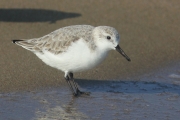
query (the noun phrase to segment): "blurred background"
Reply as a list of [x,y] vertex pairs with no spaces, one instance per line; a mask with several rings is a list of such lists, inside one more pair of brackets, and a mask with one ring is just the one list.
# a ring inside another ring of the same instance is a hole
[[[58,105],[63,101],[71,101],[68,105],[63,103],[70,112],[65,113],[73,116],[79,112],[72,114],[75,107],[88,116],[96,116],[97,113],[91,112],[98,110],[107,114],[102,114],[107,120],[110,115],[115,114],[114,119],[119,119],[120,116],[125,119],[138,118],[141,114],[145,120],[149,115],[154,119],[156,115],[163,119],[177,118],[179,114],[179,96],[180,84],[178,81],[180,77],[179,67],[180,53],[180,1],[178,0],[91,0],[87,1],[83,0],[66,0],[62,1],[58,0],[16,0],[12,1],[2,0],[0,2],[0,84],[0,93],[13,93],[19,91],[33,91],[37,89],[45,88],[48,91],[35,94],[17,94],[4,95],[0,94],[1,107],[0,112],[1,119],[12,119],[22,119],[20,113],[24,113],[24,119],[31,118],[35,114],[33,109],[41,109],[37,108],[39,104],[47,107],[46,111],[58,116],[61,109]],[[63,89],[63,86],[67,87],[64,77],[64,73],[46,65],[31,52],[24,49],[12,43],[11,40],[16,39],[27,39],[41,37],[59,28],[71,25],[78,25],[81,24],[87,24],[95,26],[99,26],[103,25],[115,27],[120,34],[120,45],[127,55],[131,58],[131,62],[126,61],[117,51],[111,51],[106,60],[99,66],[91,70],[85,72],[75,73],[75,77],[79,85],[88,89],[92,92],[92,98],[84,98],[71,100],[71,94],[68,88]],[[172,79],[166,76],[170,74],[177,79],[175,88],[172,83],[168,84],[164,83],[165,79],[171,81]],[[47,88],[57,88],[62,89],[50,93]],[[165,67],[167,71],[160,75],[155,71],[163,70]],[[173,70],[177,71],[177,75],[171,74],[172,66],[176,66]],[[149,74],[161,77],[155,78],[146,78]],[[121,83],[111,83],[110,80],[117,80]],[[101,87],[103,82],[110,90]],[[148,80],[156,82],[138,82],[143,80]],[[27,100],[29,107],[29,112],[25,112],[27,109]],[[171,94],[165,94],[164,91],[171,92]],[[43,111],[40,116],[47,115]],[[49,105],[53,104],[54,108],[45,105]],[[89,104],[84,108],[87,100]],[[16,108],[17,112],[10,111]],[[97,89],[93,87],[97,83]],[[91,107],[96,104],[96,108]],[[146,91],[150,91],[147,95]],[[37,103],[32,100],[38,101]],[[171,101],[177,101],[172,103]],[[73,103],[76,103],[74,107]]]
[[75,78],[105,80],[114,79],[126,79],[137,78],[137,76],[145,74],[167,65],[177,63],[180,58],[180,13],[180,2],[177,0],[167,1],[169,0],[153,0],[149,1],[139,0],[133,1],[129,0],[123,1],[119,0],[105,1],[97,0],[99,1],[68,1],[70,0],[63,1],[55,0],[51,1],[45,0],[31,1],[15,0],[17,1],[8,2],[5,0],[1,0],[0,9],[0,33],[1,37],[0,42],[0,67],[1,65],[0,74],[0,82],[1,80],[0,90],[5,91],[13,89],[27,89],[33,87],[57,85],[64,81],[62,72],[48,66],[47,66],[32,53],[22,48],[11,43],[11,39],[27,39],[40,37],[62,27],[80,24],[87,24],[95,26],[105,25],[114,27],[118,30],[121,36],[120,45],[126,53],[132,60],[131,62],[127,62],[124,58],[115,51],[111,51],[108,57],[101,65],[90,71],[75,74]]

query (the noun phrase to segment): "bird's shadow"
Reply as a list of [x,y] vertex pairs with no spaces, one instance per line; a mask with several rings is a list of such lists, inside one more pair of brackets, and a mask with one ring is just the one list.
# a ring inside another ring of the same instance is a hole
[[62,20],[63,19],[77,17],[81,16],[81,14],[77,13],[71,13],[59,11],[54,10],[40,9],[0,9],[0,21],[7,22],[47,22],[54,23],[58,20]]
[[120,93],[155,93],[162,93],[166,92],[179,94],[180,96],[180,85],[160,82],[141,81],[119,81],[101,80],[89,80],[77,79],[75,80],[79,85],[80,87],[90,92],[103,92]]

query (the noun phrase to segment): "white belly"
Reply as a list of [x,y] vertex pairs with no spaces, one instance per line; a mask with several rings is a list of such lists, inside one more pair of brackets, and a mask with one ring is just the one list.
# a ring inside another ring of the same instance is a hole
[[80,40],[75,43],[72,44],[67,51],[58,55],[53,55],[55,54],[48,52],[50,51],[44,51],[43,50],[44,54],[39,53],[35,53],[41,60],[52,67],[56,68],[62,71],[75,72],[87,70],[92,68],[99,64],[106,56],[107,55],[107,51],[98,50],[98,49],[94,51],[89,49],[89,48],[86,43],[82,40]]

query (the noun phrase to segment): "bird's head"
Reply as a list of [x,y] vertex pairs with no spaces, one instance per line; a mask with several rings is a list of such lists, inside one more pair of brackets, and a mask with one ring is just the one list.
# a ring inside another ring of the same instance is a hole
[[112,27],[106,26],[97,26],[99,27],[95,27],[93,31],[93,34],[95,42],[98,48],[102,49],[106,51],[112,50],[116,50],[122,55],[129,61],[131,61],[130,59],[120,47],[119,45],[120,37],[120,36],[116,29]]

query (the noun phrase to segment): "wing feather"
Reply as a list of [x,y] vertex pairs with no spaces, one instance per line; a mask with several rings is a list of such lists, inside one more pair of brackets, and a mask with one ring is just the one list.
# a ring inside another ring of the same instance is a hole
[[[75,42],[81,38],[82,38],[87,41],[89,41],[85,38],[91,38],[91,32],[94,27],[93,26],[83,25],[79,25],[75,26],[72,26],[61,28],[51,33],[40,38],[36,38],[27,40],[14,40],[13,43],[17,43],[16,44],[23,47],[24,48],[33,52],[39,52],[43,53],[44,50],[46,50],[53,53],[54,54],[59,54],[66,51],[71,44]],[[90,35],[89,36],[89,37],[86,36]],[[86,31],[88,32],[83,32]]]

